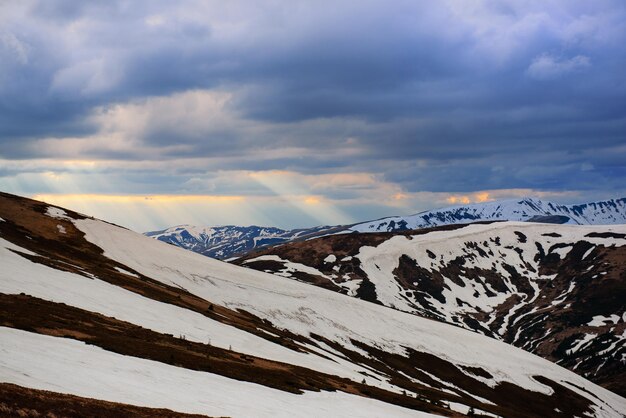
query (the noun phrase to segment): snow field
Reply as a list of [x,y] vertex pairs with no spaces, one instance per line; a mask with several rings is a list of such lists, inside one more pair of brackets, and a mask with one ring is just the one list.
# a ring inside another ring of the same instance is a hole
[[307,392],[301,395],[293,394],[259,385],[227,378],[218,375],[190,370],[148,360],[116,354],[75,340],[46,336],[0,326],[0,381],[32,388],[72,394],[79,396],[154,408],[166,408],[182,412],[234,417],[305,417],[336,416],[361,418],[394,417],[402,418],[429,417],[433,415],[400,407],[371,399],[339,392]]
[[302,335],[316,333],[357,351],[348,340],[352,338],[392,352],[404,353],[403,345],[433,354],[459,365],[482,367],[495,376],[495,381],[509,381],[530,390],[547,393],[552,390],[533,379],[532,375],[542,375],[558,382],[567,381],[586,388],[591,394],[582,395],[603,406],[614,405],[622,415],[626,412],[626,400],[548,361],[511,346],[477,334],[444,324],[400,312],[294,281],[288,281],[276,276],[231,265],[180,249],[101,222],[86,219],[75,221],[76,226],[84,232],[88,240],[104,249],[106,255],[145,275],[168,284],[182,287],[199,296],[233,309],[241,308],[271,321],[274,325]]

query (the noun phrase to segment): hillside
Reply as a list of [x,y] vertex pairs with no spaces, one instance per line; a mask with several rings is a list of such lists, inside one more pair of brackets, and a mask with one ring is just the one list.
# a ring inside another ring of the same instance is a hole
[[623,416],[626,412],[626,400],[551,362],[485,336],[294,281],[210,259],[73,212],[33,201],[4,194],[0,195],[0,306],[2,311],[0,333],[0,381],[5,392],[18,385],[26,405],[47,391],[101,401],[215,416],[347,416],[356,417],[458,415],[476,411],[510,417],[537,416]]
[[623,361],[626,351],[626,226],[585,226],[542,224],[515,222],[491,223],[450,226],[399,233],[381,233],[337,235],[270,248],[237,261],[244,266],[315,284],[322,287],[403,311],[453,324],[507,342],[560,364],[622,395],[626,395],[626,372]]

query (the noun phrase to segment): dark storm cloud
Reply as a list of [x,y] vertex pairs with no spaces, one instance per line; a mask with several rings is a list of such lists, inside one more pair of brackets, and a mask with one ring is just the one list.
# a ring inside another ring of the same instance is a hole
[[[392,2],[288,2],[263,5],[252,2],[115,2],[37,1],[4,3],[0,26],[0,157],[15,159],[64,155],[65,149],[52,150],[37,146],[41,138],[88,137],[101,133],[102,128],[93,118],[94,112],[120,104],[144,104],[154,97],[170,96],[194,89],[227,91],[233,94],[223,108],[232,118],[198,127],[156,119],[132,134],[133,146],[120,148],[92,147],[83,152],[89,158],[140,160],[151,150],[150,159],[225,157],[210,169],[287,169],[321,173],[331,170],[380,172],[409,191],[466,191],[492,188],[587,189],[616,187],[625,180],[626,96],[625,72],[626,6],[620,1],[560,1],[540,2]],[[287,155],[270,156],[272,150],[299,149]]]

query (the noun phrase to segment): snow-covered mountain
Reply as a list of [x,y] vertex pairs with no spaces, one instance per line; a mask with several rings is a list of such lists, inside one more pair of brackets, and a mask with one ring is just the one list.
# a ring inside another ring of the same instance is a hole
[[286,230],[272,227],[244,226],[216,226],[218,227],[183,225],[175,226],[164,230],[148,232],[144,235],[211,257],[224,260],[241,256],[258,249],[293,241],[299,241],[330,234],[357,232],[365,232],[398,231],[444,225],[493,220],[529,221],[549,223],[596,224],[613,224],[626,223],[626,198],[574,205],[561,205],[536,199],[526,198],[519,200],[507,200],[460,206],[456,206],[420,213],[415,215],[392,217],[345,226],[322,226],[304,229]]
[[531,198],[525,198],[520,200],[506,200],[455,206],[429,211],[422,212],[414,215],[389,217],[352,225],[350,229],[359,232],[373,232],[405,230],[480,221],[504,220],[513,221],[536,221],[552,223],[565,223],[587,225],[626,224],[626,198],[589,203],[569,205],[563,205]]
[[626,225],[606,226],[561,225],[514,222],[498,222],[450,226],[402,232],[337,235],[270,248],[236,261],[244,266],[303,281],[386,306],[460,326],[509,343],[556,362],[616,392],[626,395],[626,254]]
[[474,412],[507,417],[549,416],[560,417],[582,416],[619,417],[626,414],[626,399],[544,359],[483,335],[294,281],[214,260],[143,236],[117,226],[39,202],[1,194],[0,205],[0,393],[16,393],[6,408],[39,413],[57,412],[79,402],[77,415],[90,415],[91,408],[117,408],[124,416],[142,408],[168,408],[172,417],[181,412],[220,416],[290,416],[385,417],[458,416]]
[[323,226],[305,229],[285,230],[272,227],[246,226],[225,226],[207,227],[187,225],[180,225],[158,231],[146,232],[145,235],[207,256],[219,259],[225,259],[244,254],[259,248],[283,243],[298,239],[304,239],[335,232],[346,228]]

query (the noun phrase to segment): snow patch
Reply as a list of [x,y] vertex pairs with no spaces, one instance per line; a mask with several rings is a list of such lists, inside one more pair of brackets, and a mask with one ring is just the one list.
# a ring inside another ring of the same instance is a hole
[[584,260],[588,255],[592,253],[595,248],[596,247],[592,247],[588,249],[583,255],[581,259],[582,260]]
[[567,255],[571,251],[573,247],[569,246],[567,247],[562,247],[553,249],[551,253],[553,253],[558,254],[561,259],[565,259]]
[[63,209],[57,208],[58,207],[49,206],[46,211],[46,215],[57,219],[70,220],[72,220]]
[[566,354],[569,355],[576,353],[578,351],[583,348],[597,336],[597,335],[593,333],[588,333],[590,334],[585,334],[582,339],[578,340],[570,349],[566,350]]
[[609,316],[598,315],[593,317],[592,321],[591,321],[586,325],[590,326],[595,327],[603,326],[609,324],[616,324],[620,321],[620,316],[616,314],[613,314]]
[[139,277],[137,274],[133,273],[121,268],[116,266],[117,267],[114,267],[116,271],[136,278],[140,278]]

